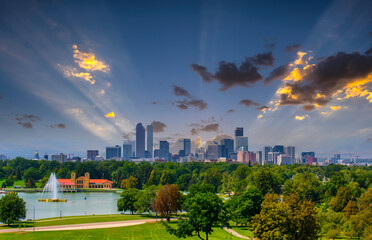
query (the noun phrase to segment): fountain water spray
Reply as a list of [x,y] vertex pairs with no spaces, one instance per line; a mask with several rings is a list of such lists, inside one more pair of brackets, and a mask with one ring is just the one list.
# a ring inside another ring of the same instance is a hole
[[55,173],[52,173],[49,178],[49,179],[44,188],[42,194],[41,199],[40,197],[39,201],[52,202],[66,202],[67,200],[68,199],[63,199],[63,195],[61,186],[56,177]]

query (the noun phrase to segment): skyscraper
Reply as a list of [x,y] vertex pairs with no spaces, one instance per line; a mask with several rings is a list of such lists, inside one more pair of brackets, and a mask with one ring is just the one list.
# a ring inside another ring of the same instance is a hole
[[236,136],[235,139],[235,150],[236,152],[241,151],[248,151],[248,137],[238,136]]
[[242,136],[244,136],[243,132],[243,128],[241,127],[237,127],[235,130],[235,137]]
[[36,160],[40,160],[39,154],[37,150],[35,153],[34,159]]
[[272,147],[270,146],[265,146],[264,148],[263,146],[262,157],[262,164],[265,162],[269,161],[269,158],[268,153],[271,152],[272,152]]
[[151,125],[147,125],[147,150],[150,158],[154,157],[153,156],[153,126]]
[[274,152],[278,152],[282,154],[284,154],[284,149],[283,145],[276,145],[274,146],[272,151]]
[[232,139],[222,139],[221,142],[222,148],[222,152],[221,156],[223,157],[227,157],[225,158],[228,159],[230,158],[230,154],[234,152],[234,140]]
[[290,159],[291,163],[289,164],[294,164],[295,162],[295,147],[293,146],[287,146],[283,149],[285,150],[284,153],[289,156],[291,160]]
[[87,160],[91,160],[94,161],[96,157],[97,156],[99,155],[99,151],[97,150],[87,150]]
[[144,158],[145,156],[145,129],[142,124],[143,123],[138,123],[136,127],[136,157],[139,158]]
[[163,158],[164,159],[169,160],[169,154],[170,156],[169,149],[169,143],[166,141],[160,141],[159,146],[159,158]]
[[113,159],[117,159],[117,160],[121,158],[121,146],[117,145],[116,145],[112,147],[106,147],[106,159],[108,160]]
[[132,152],[133,152],[132,148],[132,144],[128,143],[124,143],[123,146],[123,160],[130,160],[133,155]]
[[191,140],[189,139],[184,139],[184,155],[187,156],[191,153]]

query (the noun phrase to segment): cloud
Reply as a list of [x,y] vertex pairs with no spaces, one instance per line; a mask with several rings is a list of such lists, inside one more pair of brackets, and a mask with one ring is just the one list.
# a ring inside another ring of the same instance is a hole
[[153,132],[156,133],[164,132],[164,128],[168,127],[167,126],[167,125],[159,121],[154,121],[150,124],[153,126]]
[[285,47],[285,51],[288,52],[299,51],[297,50],[301,49],[301,46],[298,44],[293,44],[295,45],[287,46]]
[[91,74],[86,72],[80,72],[75,68],[70,67],[66,66],[61,66],[63,65],[58,64],[58,66],[62,71],[66,78],[78,78],[83,79],[86,81],[90,82],[91,85],[95,84],[95,80]]
[[218,82],[222,85],[219,91],[225,91],[233,87],[239,86],[244,87],[251,87],[257,82],[263,79],[262,75],[258,71],[260,66],[265,66],[272,67],[275,59],[272,54],[272,52],[266,52],[268,53],[258,54],[254,56],[246,58],[243,62],[238,65],[236,63],[223,61],[219,63],[217,70],[214,74],[208,72],[207,68],[201,65],[195,64],[191,64],[191,69],[195,71],[202,79],[205,82],[211,82],[214,80]]
[[190,98],[191,96],[188,91],[181,87],[175,85],[171,86],[173,87],[173,92],[175,96],[182,96]]
[[116,117],[114,113],[115,112],[111,112],[109,113],[105,115],[103,115],[107,118],[115,118]]
[[330,109],[334,110],[332,111],[337,111],[341,109],[343,107],[339,106],[330,106]]
[[283,78],[289,74],[290,70],[291,69],[289,64],[285,64],[285,65],[280,66],[274,69],[264,81],[264,85],[267,85],[274,81],[278,79]]
[[125,139],[131,139],[134,135],[135,137],[135,132],[128,132],[126,133],[122,133],[122,138]]
[[79,66],[81,68],[85,69],[89,71],[97,71],[106,72],[110,71],[110,67],[105,63],[103,61],[97,60],[95,54],[91,52],[87,52],[89,53],[79,51],[77,46],[76,44],[72,45],[73,49],[74,55],[73,53],[74,60]]
[[304,115],[302,116],[295,116],[295,119],[298,120],[304,120],[306,118],[310,118],[310,116],[308,115]]
[[155,101],[151,101],[153,102],[150,102],[150,104],[155,105],[159,103]]
[[[312,110],[326,105],[334,98],[343,98],[364,97],[370,102],[372,102],[372,92],[368,88],[368,84],[372,82],[372,55],[363,55],[358,52],[348,53],[340,52],[335,55],[325,58],[316,64],[307,64],[309,58],[305,59],[302,52],[298,54],[299,58],[291,65],[296,67],[283,79],[284,86],[278,89],[277,94],[280,97],[276,104],[277,106],[284,105],[303,105],[303,110]],[[306,64],[302,67],[295,66],[296,64]]]
[[177,101],[176,100],[177,107],[183,110],[187,110],[190,107],[194,107],[200,109],[198,110],[203,110],[207,108],[208,106],[208,104],[201,99],[189,99],[191,100],[183,99],[185,100]]
[[245,107],[255,106],[259,106],[260,104],[249,99],[244,99],[240,101],[240,104],[247,106]]
[[33,129],[33,123],[36,122],[41,121],[41,118],[35,115],[31,114],[19,114],[11,113],[9,118],[16,121],[18,125],[22,126],[24,128],[29,129]]
[[229,114],[235,112],[235,110],[234,109],[230,109],[226,112]]
[[203,146],[204,144],[205,146],[205,142],[203,142],[201,137],[199,135],[197,138],[191,141],[192,145],[194,145],[194,148],[199,148]]
[[192,135],[196,135],[197,134],[200,132],[211,132],[218,131],[219,129],[219,124],[217,123],[214,123],[210,124],[204,125],[198,128],[194,128],[190,131]]
[[221,142],[221,140],[226,139],[234,139],[231,135],[223,134],[219,134],[216,136],[211,140],[207,141],[207,144],[212,144],[216,142],[218,144],[222,143]]
[[271,108],[265,105],[263,106],[255,108],[260,111],[265,112]]
[[55,124],[49,125],[50,128],[54,128],[65,129],[66,128],[66,124],[60,123],[59,124]]
[[257,116],[257,119],[261,119],[263,116],[264,115],[260,114]]

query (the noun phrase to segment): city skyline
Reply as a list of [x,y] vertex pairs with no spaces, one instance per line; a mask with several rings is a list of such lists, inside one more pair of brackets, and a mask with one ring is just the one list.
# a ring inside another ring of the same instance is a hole
[[[216,137],[220,139],[226,137],[239,138],[234,131],[238,127],[244,128],[244,136],[249,138],[249,150],[259,150],[266,146],[296,146],[296,153],[314,151],[319,156],[332,157],[335,153],[359,155],[363,158],[372,158],[372,38],[372,5],[367,1],[323,1],[282,3],[274,1],[253,2],[243,1],[220,1],[211,3],[204,1],[190,1],[177,4],[171,1],[134,3],[120,2],[81,1],[76,3],[35,1],[3,2],[0,13],[0,153],[12,158],[18,156],[32,158],[36,150],[42,155],[66,154],[85,155],[87,149],[97,149],[102,154],[107,146],[123,145],[123,141],[136,139],[136,124],[143,123],[141,152],[166,140],[171,150],[183,147],[182,139],[190,139],[191,144],[204,144]],[[148,143],[144,133],[151,124],[154,143]]]

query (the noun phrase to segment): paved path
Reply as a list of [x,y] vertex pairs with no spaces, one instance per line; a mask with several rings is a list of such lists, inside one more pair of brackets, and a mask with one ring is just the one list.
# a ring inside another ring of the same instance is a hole
[[251,239],[249,240],[253,239],[242,235],[238,233],[232,229],[230,229],[226,227],[223,228],[223,229],[228,232],[232,234],[233,236],[244,239]]
[[[61,225],[49,226],[39,227],[35,227],[35,231],[54,231],[71,230],[92,229],[109,228],[120,227],[137,225],[146,223],[147,222],[154,222],[157,220],[155,219],[143,219],[145,220],[141,220],[119,221],[110,222],[88,223],[83,224]],[[8,229],[0,230],[0,233],[6,233],[24,231],[33,231],[33,230],[32,226],[31,228],[23,228],[20,230],[19,228],[13,229]]]

